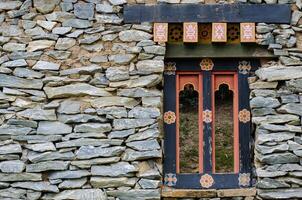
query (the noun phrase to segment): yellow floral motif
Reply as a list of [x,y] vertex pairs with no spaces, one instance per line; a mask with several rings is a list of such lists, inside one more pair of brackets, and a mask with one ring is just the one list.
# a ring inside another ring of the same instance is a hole
[[250,174],[248,173],[242,173],[238,175],[240,176],[238,178],[239,184],[239,186],[249,186],[250,182]]
[[201,176],[200,183],[203,188],[209,188],[213,185],[214,181],[214,180],[212,176],[208,174],[205,174]]
[[212,111],[210,110],[204,110],[203,113],[203,121],[206,123],[211,123],[212,121]]
[[170,111],[166,112],[164,114],[164,122],[167,124],[171,124],[175,123],[176,119],[176,116],[174,112]]
[[200,63],[200,66],[202,70],[209,71],[213,69],[214,64],[212,60],[207,58],[203,59],[202,60]]
[[239,117],[239,121],[243,123],[246,123],[250,121],[250,111],[246,110],[248,109],[244,109],[239,112],[239,116],[237,117]]

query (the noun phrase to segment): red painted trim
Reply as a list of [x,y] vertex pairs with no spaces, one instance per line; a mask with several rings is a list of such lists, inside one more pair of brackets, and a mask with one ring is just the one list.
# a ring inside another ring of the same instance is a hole
[[[234,138],[233,136],[234,140],[233,142],[234,146],[234,173],[238,173],[239,171],[239,163],[240,165],[239,156],[239,132],[238,111],[238,76],[236,72],[223,72],[219,71],[221,72],[212,72],[212,111],[213,117],[212,122],[212,162],[213,160],[212,169],[212,170],[214,174],[216,170],[215,149],[215,92],[217,87],[217,85],[219,89],[219,85],[224,83],[228,84],[230,90],[232,90],[234,95],[233,96],[233,110]],[[218,78],[219,82],[219,83],[216,82]],[[218,77],[220,75],[224,77]]]
[[202,82],[202,74],[199,72],[177,72],[176,77],[176,173],[180,173],[180,150],[179,143],[180,145],[179,136],[179,92],[183,90],[185,85],[188,84],[192,84],[199,95],[198,96],[199,99],[198,104],[198,112],[199,119],[198,117],[199,135],[199,173],[203,173],[203,132],[202,113],[203,109]]

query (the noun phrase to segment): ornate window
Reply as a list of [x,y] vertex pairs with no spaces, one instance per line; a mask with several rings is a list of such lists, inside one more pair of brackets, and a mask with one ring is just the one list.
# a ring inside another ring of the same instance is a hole
[[248,60],[242,61],[234,59],[230,60],[216,59],[218,60],[204,59],[199,60],[174,60],[173,62],[167,61],[164,76],[165,80],[164,89],[164,117],[165,139],[164,164],[164,182],[166,186],[177,188],[199,189],[218,188],[234,188],[247,187],[251,186],[251,166],[250,143],[251,139],[250,130],[250,121],[248,75],[260,64],[257,60]]

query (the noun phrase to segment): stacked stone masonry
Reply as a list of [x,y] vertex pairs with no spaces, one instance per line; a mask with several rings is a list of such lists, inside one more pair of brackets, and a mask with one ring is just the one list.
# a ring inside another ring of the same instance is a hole
[[[162,92],[165,46],[152,42],[152,24],[124,24],[122,14],[123,4],[145,3],[235,3],[197,0],[161,0],[157,1],[111,0],[26,0],[22,1],[10,0],[0,0],[0,186],[0,199],[14,200],[21,199],[33,200],[38,199],[125,200],[160,199],[160,189],[162,181],[162,140],[164,135],[162,129]],[[250,0],[249,3],[291,3],[294,11],[291,24],[278,25],[257,23],[257,36],[259,45],[267,45],[280,59],[275,63],[267,63],[250,78],[252,118],[255,130],[255,174],[257,193],[256,199],[302,199],[302,136],[301,126],[302,104],[302,23],[301,0],[292,1],[284,0]],[[236,197],[227,199],[243,199],[250,200],[254,197]],[[211,200],[225,199],[217,197]]]

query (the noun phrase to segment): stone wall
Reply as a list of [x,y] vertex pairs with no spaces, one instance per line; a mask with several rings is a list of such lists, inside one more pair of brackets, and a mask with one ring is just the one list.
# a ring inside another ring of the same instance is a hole
[[[153,0],[144,1],[106,0],[28,0],[22,1],[0,0],[0,122],[0,199],[160,199],[160,190],[162,171],[162,122],[162,90],[165,47],[154,43],[152,39],[152,24],[124,24],[122,13],[123,3],[157,3]],[[280,58],[276,63],[267,63],[250,78],[252,118],[255,130],[255,178],[257,179],[258,199],[302,198],[302,133],[301,129],[302,97],[302,39],[301,0],[295,2],[286,0],[265,0],[263,3],[293,3],[292,25],[257,24],[257,42],[261,45],[265,45]],[[212,0],[182,0],[181,3],[220,3]],[[180,3],[180,0],[160,0],[157,2]],[[251,0],[250,3],[262,3],[262,0]]]
[[161,113],[163,57],[166,48],[153,44],[150,24],[122,25],[122,8],[125,0],[112,0],[108,1],[92,0],[86,2],[74,0],[37,0],[15,1],[0,1],[0,43],[1,47],[0,62],[0,114],[0,199],[88,199],[160,199],[159,189],[162,172],[160,130]]

